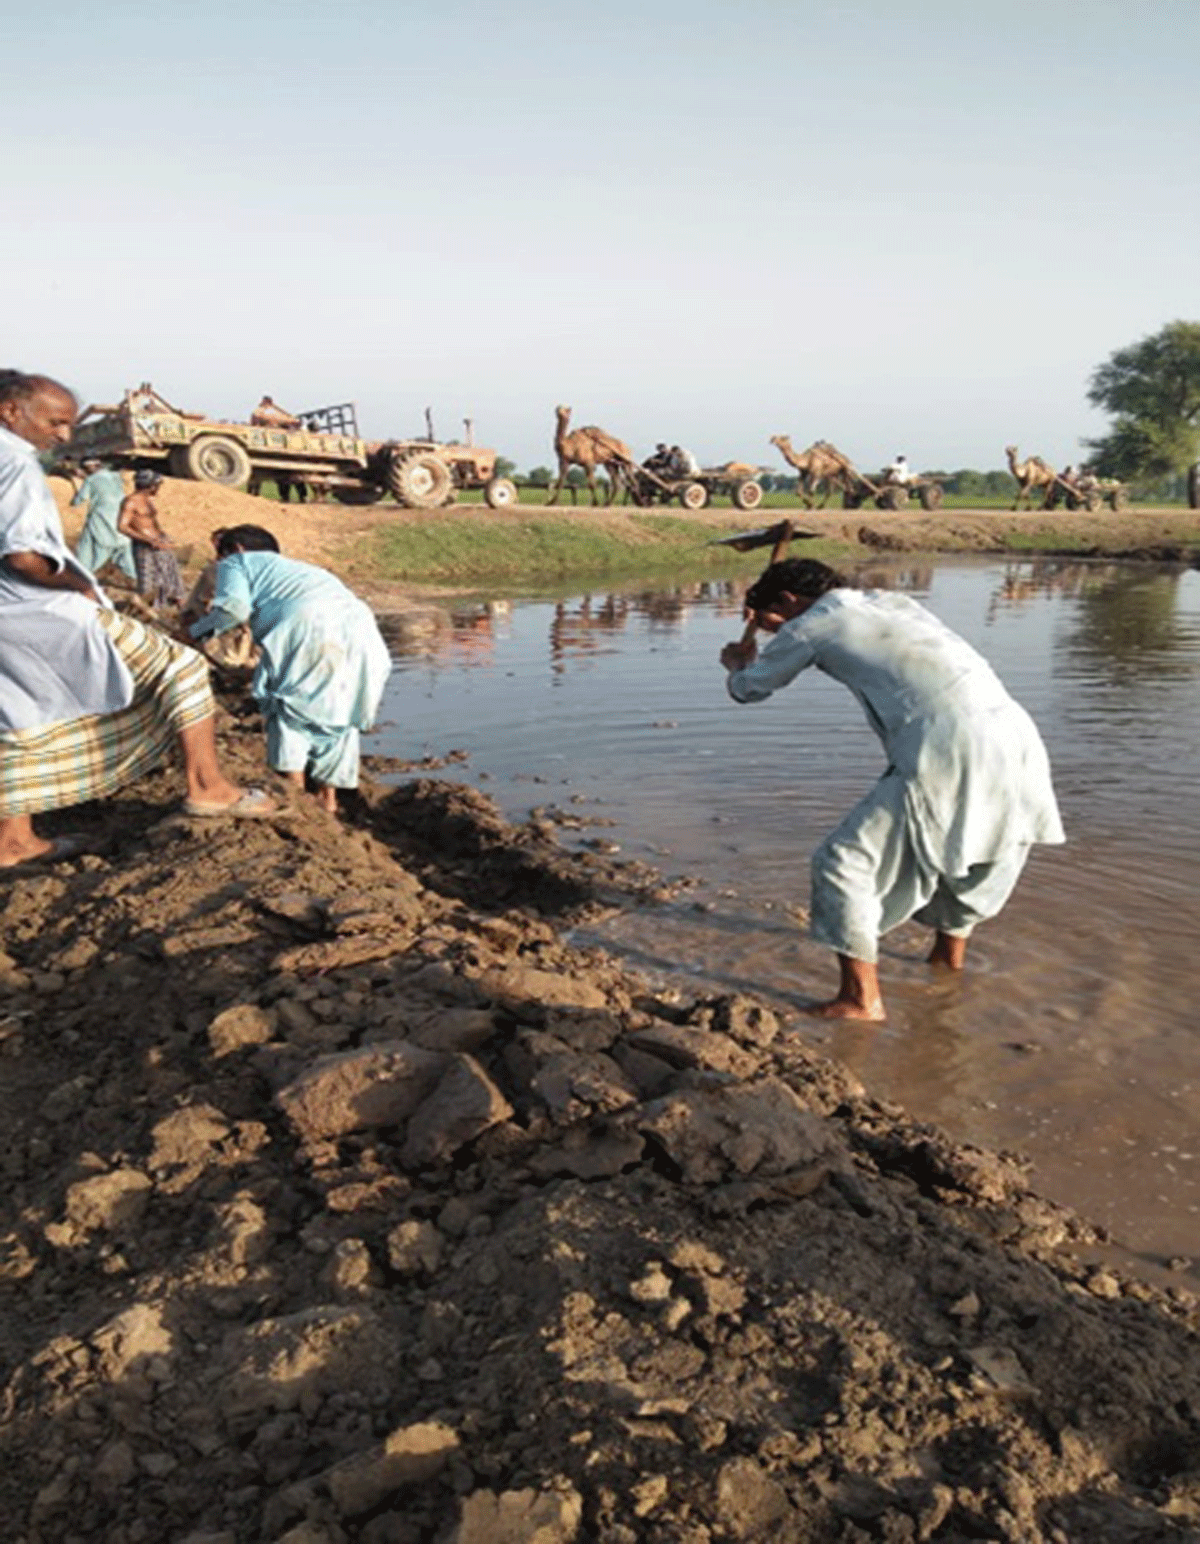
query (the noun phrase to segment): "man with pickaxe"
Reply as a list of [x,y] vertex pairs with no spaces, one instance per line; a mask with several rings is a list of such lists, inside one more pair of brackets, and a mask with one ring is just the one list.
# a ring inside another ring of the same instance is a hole
[[[879,936],[911,918],[935,930],[929,963],[962,970],[969,935],[977,923],[998,914],[1016,883],[1032,844],[1064,841],[1045,749],[1033,722],[978,653],[912,598],[894,592],[861,590],[821,562],[784,558],[790,527],[775,545],[775,559],[746,594],[747,634],[721,651],[729,693],[738,703],[760,702],[812,665],[846,685],[856,695],[885,750],[889,766],[872,790],[822,843],[812,859],[811,935],[837,952],[841,975],[838,994],[810,1010],[823,1018],[884,1020],[877,966]],[[753,635],[758,628],[775,635],[760,655]],[[760,538],[780,537],[777,527]]]

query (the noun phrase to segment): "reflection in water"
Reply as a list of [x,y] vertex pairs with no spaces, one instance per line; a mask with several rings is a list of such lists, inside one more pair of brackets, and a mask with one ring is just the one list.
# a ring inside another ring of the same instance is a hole
[[[1066,848],[1037,852],[1005,915],[979,933],[965,979],[934,983],[919,958],[925,937],[914,927],[890,935],[882,968],[892,1017],[884,1027],[818,1026],[801,1031],[851,1064],[868,1085],[971,1140],[1028,1151],[1044,1188],[1110,1224],[1124,1242],[1155,1255],[1192,1254],[1200,1208],[1200,1078],[1191,958],[1200,929],[1200,804],[1192,790],[1200,745],[1200,574],[1072,562],[873,566],[864,580],[911,589],[987,656],[1044,730],[1070,840]],[[708,582],[653,592],[596,593],[556,603],[514,603],[509,612],[472,608],[423,631],[399,661],[386,710],[399,727],[375,747],[407,758],[463,746],[471,758],[463,778],[480,779],[515,817],[529,810],[529,780],[560,785],[575,802],[601,805],[624,852],[701,879],[699,895],[613,919],[593,936],[649,975],[762,993],[791,1008],[829,993],[832,964],[789,917],[807,899],[807,859],[818,841],[881,772],[879,749],[849,697],[815,671],[770,702],[748,709],[728,703],[716,654],[739,629],[744,582]]]

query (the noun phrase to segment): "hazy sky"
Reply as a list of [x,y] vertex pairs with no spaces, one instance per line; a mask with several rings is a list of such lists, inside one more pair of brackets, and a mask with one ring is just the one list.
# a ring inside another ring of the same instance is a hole
[[0,363],[59,374],[88,399],[108,400],[145,377],[183,407],[242,417],[264,390],[295,409],[354,398],[367,435],[415,434],[427,403],[446,438],[471,414],[478,436],[526,466],[550,460],[554,403],[625,438],[643,456],[658,438],[685,443],[704,459],[777,460],[769,435],[831,439],[867,468],[902,450],[920,467],[1000,466],[1007,441],[1060,463],[1078,459],[1078,439],[1104,425],[1084,401],[1088,373],[1111,351],[1178,317],[1200,318],[1200,5],[1194,0],[737,0],[609,0],[601,6],[537,0],[207,0],[207,4],[0,0],[5,95]]

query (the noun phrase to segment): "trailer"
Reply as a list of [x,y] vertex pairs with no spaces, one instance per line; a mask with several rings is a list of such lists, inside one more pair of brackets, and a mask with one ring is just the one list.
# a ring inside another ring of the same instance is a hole
[[1128,494],[1125,485],[1116,479],[1104,479],[1086,472],[1071,478],[1056,473],[1053,482],[1047,490],[1042,507],[1047,510],[1053,510],[1061,504],[1071,511],[1083,510],[1094,513],[1106,506],[1118,513],[1128,509]]
[[701,469],[694,474],[680,477],[662,474],[651,467],[631,463],[622,473],[629,496],[635,504],[642,506],[678,501],[684,508],[695,511],[705,508],[715,494],[727,494],[737,509],[748,511],[759,507],[764,496],[759,469],[743,463],[730,462],[717,467]]
[[114,466],[132,469],[148,468],[180,478],[234,487],[256,486],[265,478],[290,479],[345,504],[370,504],[389,494],[409,508],[432,509],[452,502],[458,489],[482,488],[491,508],[515,502],[516,488],[507,478],[496,478],[496,452],[467,442],[442,443],[433,439],[369,441],[359,435],[354,403],[335,404],[294,414],[295,427],[220,420],[180,410],[145,381],[114,405],[92,404],[83,412],[61,459],[77,463],[87,456],[98,456]]
[[895,481],[883,470],[876,480],[860,472],[849,463],[841,476],[844,508],[855,509],[870,501],[880,510],[900,510],[907,506],[911,496],[915,495],[924,511],[935,511],[941,507],[943,499],[943,488],[938,480],[923,474],[911,474],[906,482]]

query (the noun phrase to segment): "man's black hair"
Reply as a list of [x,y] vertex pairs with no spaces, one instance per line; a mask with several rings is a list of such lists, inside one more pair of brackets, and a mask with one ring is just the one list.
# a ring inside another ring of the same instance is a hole
[[239,548],[246,551],[269,551],[278,553],[280,550],[278,541],[272,533],[258,525],[247,524],[228,528],[221,533],[216,547],[218,558],[232,555],[235,549]]
[[12,401],[27,401],[47,389],[61,392],[68,396],[75,396],[70,390],[61,383],[47,376],[27,373],[12,368],[0,368],[0,403]]
[[746,593],[745,602],[748,609],[763,610],[782,593],[787,592],[802,598],[816,599],[833,589],[849,587],[849,581],[834,569],[816,560],[791,558],[770,565]]

